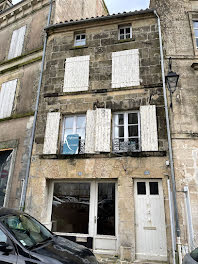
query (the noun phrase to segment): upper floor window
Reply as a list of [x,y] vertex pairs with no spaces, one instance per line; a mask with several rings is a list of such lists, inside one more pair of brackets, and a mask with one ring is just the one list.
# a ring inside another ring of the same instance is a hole
[[127,26],[119,26],[119,36],[118,34],[119,40],[129,39],[132,38],[132,27],[129,25],[125,25]]
[[139,112],[125,112],[123,113],[115,113],[113,117],[113,151],[119,152],[135,151],[139,151],[140,149],[140,133],[139,116]]
[[193,22],[194,32],[196,44],[196,48],[198,48],[198,21],[195,21]]
[[[85,139],[86,116],[87,115],[76,115],[74,116],[68,116],[64,118],[63,129],[63,134],[62,149],[62,153],[65,154],[79,154],[84,153]],[[73,136],[75,135],[76,137]]]
[[23,47],[24,39],[26,28],[26,26],[24,26],[18,29],[13,31],[10,47],[8,55],[8,59],[11,59],[21,55]]
[[86,37],[85,33],[80,33],[82,34],[76,34],[75,37],[74,46],[82,46],[86,44]]

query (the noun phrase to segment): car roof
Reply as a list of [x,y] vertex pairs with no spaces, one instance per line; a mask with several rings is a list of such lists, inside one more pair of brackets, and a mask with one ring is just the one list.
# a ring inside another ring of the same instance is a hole
[[2,216],[11,215],[9,214],[19,215],[24,213],[24,212],[17,210],[9,208],[1,207],[0,208],[0,218]]

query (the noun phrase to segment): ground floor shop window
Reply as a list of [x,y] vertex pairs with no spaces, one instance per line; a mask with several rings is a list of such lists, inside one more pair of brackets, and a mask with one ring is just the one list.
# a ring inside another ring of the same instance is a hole
[[93,181],[91,182],[53,182],[52,220],[52,231],[54,232],[69,233],[86,234],[90,236],[104,235],[105,236],[115,236],[116,234],[115,228],[116,222],[116,214],[115,210],[116,200],[116,182],[99,182]]
[[2,151],[0,149],[0,206],[4,206],[4,202],[7,188],[8,178],[9,178],[10,168],[12,156],[12,150]]

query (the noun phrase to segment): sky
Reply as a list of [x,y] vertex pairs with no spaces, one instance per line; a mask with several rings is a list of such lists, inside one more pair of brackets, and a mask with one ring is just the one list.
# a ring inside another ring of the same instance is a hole
[[109,10],[110,14],[117,13],[125,11],[132,11],[136,10],[145,9],[149,7],[149,0],[105,0],[105,2]]
[[[148,8],[149,4],[149,0],[105,0],[105,2],[109,10],[110,14],[117,13],[125,11],[130,11],[144,9]],[[19,0],[12,0],[13,4],[15,4],[19,2]]]

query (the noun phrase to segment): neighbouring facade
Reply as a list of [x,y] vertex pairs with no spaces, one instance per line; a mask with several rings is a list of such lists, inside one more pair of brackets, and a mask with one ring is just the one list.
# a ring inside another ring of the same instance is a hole
[[117,255],[122,259],[128,260],[143,259],[157,260],[161,263],[165,262],[171,258],[171,236],[169,202],[170,193],[168,186],[170,173],[167,164],[167,140],[161,70],[159,39],[157,19],[153,11],[151,9],[133,12],[55,24],[46,28],[48,36],[45,65],[32,158],[26,202],[26,211],[32,214],[52,230],[77,242],[85,244],[97,253]]
[[[21,193],[26,172],[28,156],[30,149],[30,139],[32,132],[33,119],[40,72],[41,68],[41,62],[43,51],[44,28],[47,24],[47,20],[49,12],[49,0],[38,1],[24,0],[13,6],[11,1],[6,0],[0,2],[0,179],[0,206],[8,206],[14,208],[19,208]],[[75,19],[77,12],[79,16],[84,18],[99,15],[106,15],[107,11],[104,2],[100,0],[93,1],[83,0],[76,4],[75,1],[59,1],[52,1],[52,6],[51,23],[56,23],[60,18],[64,20]],[[65,14],[59,13],[60,8]]]
[[160,16],[162,28],[164,49],[166,70],[168,73],[168,59],[172,56],[172,70],[176,72],[180,75],[178,87],[176,91],[173,95],[173,109],[170,109],[171,127],[171,132],[175,173],[178,209],[179,215],[179,222],[181,233],[181,241],[183,254],[198,246],[198,208],[197,204],[198,198],[198,108],[197,104],[198,98],[198,13],[198,1],[190,0],[162,1],[164,0],[150,0],[150,7],[155,8]]

